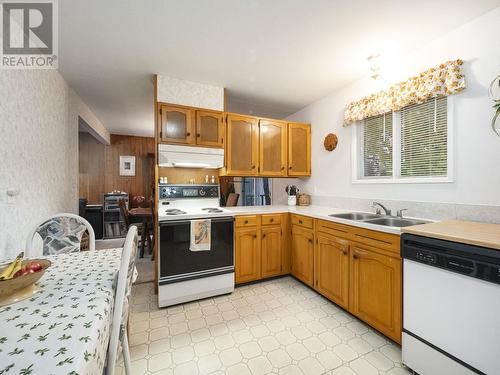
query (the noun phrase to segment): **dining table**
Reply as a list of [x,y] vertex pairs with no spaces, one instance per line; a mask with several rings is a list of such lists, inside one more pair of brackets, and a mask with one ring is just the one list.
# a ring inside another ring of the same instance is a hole
[[145,243],[146,242],[150,253],[152,253],[152,249],[150,228],[150,224],[153,219],[153,215],[151,207],[137,207],[129,210],[129,215],[136,218],[141,220],[143,225],[143,231],[144,231],[141,235],[141,242],[140,257],[142,258],[144,257]]
[[57,374],[84,375],[103,374],[110,334],[117,277],[120,266],[122,248],[91,251],[85,251],[47,256],[42,257],[51,261],[51,265],[35,286],[37,292],[27,299],[8,305],[0,307],[0,375],[18,374],[23,375],[48,375]]

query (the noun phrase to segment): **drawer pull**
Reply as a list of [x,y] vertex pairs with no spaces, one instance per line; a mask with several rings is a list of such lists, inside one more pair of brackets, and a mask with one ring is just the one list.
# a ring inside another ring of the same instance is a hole
[[248,220],[246,220],[245,219],[244,224],[248,224]]
[[274,218],[272,218],[271,217],[270,222],[274,222]]
[[303,224],[303,221],[301,220],[299,220],[299,224]]

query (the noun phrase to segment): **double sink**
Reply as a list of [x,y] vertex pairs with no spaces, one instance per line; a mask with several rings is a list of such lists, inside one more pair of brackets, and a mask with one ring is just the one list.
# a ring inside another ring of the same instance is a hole
[[378,214],[354,212],[352,213],[331,214],[327,216],[343,219],[356,221],[360,221],[366,223],[385,226],[396,227],[404,227],[422,224],[429,223],[429,221],[419,220],[407,218],[403,218],[383,215]]

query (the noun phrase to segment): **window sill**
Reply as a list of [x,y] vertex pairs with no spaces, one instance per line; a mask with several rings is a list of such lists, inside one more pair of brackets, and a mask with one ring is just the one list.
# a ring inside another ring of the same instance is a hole
[[385,178],[375,179],[377,178],[371,179],[353,179],[351,184],[421,184],[444,183],[452,183],[454,182],[453,178],[449,177],[435,177],[433,178]]

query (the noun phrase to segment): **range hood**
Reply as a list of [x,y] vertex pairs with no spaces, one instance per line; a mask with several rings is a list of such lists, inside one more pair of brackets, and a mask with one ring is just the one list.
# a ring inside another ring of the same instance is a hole
[[219,148],[210,148],[190,146],[159,144],[158,149],[159,167],[171,167],[198,168],[217,169],[223,167],[224,163],[224,150]]

